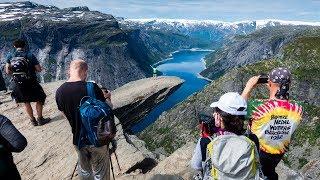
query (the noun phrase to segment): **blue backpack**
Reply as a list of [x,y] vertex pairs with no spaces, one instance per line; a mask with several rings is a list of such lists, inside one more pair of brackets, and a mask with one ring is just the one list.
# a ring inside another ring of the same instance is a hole
[[81,126],[80,135],[79,139],[78,144],[79,149],[84,146],[88,145],[92,145],[96,147],[100,147],[105,145],[109,143],[114,137],[116,133],[116,127],[114,121],[114,115],[112,110],[110,106],[105,102],[96,99],[94,91],[94,83],[88,81],[87,86],[87,94],[89,95],[82,98],[80,104],[79,109],[81,117]]

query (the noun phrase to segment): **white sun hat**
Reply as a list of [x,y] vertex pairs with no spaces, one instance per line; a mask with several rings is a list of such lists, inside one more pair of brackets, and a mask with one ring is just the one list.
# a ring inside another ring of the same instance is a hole
[[235,92],[229,92],[227,93],[226,93],[220,97],[219,101],[215,102],[214,102],[209,106],[212,107],[217,107],[221,110],[232,115],[246,115],[247,113],[247,105],[246,101],[242,96]]

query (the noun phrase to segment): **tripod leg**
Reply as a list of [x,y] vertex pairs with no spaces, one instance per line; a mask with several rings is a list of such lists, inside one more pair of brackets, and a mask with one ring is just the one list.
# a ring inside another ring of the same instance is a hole
[[113,178],[115,180],[114,171],[112,162],[111,155],[109,155],[110,163],[112,172]]
[[114,154],[116,158],[117,163],[120,173],[121,171],[121,170],[120,166],[116,152],[114,152]]

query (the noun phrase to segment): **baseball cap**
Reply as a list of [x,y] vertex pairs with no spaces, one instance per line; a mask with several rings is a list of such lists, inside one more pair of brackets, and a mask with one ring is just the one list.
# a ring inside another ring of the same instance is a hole
[[289,69],[282,67],[278,67],[280,68],[276,68],[271,71],[269,75],[269,78],[273,83],[284,84],[290,83],[291,79],[291,74]]
[[246,115],[247,113],[247,104],[245,100],[242,96],[235,92],[229,92],[227,93],[226,93],[220,97],[219,101],[215,102],[214,102],[209,106],[212,107],[217,107],[221,110],[232,115]]

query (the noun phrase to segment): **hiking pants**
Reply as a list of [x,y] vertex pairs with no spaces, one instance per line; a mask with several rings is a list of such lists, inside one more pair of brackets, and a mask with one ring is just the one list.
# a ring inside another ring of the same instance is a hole
[[79,177],[84,180],[110,180],[110,164],[109,149],[108,145],[106,145],[102,147],[86,146],[80,149],[80,150],[76,147],[75,147],[78,154],[78,164],[77,169]]
[[267,177],[268,180],[278,180],[278,175],[275,170],[276,167],[281,160],[283,156],[283,154],[270,154],[262,151],[261,150],[259,154],[260,156],[260,162],[262,167],[262,171],[265,177]]

